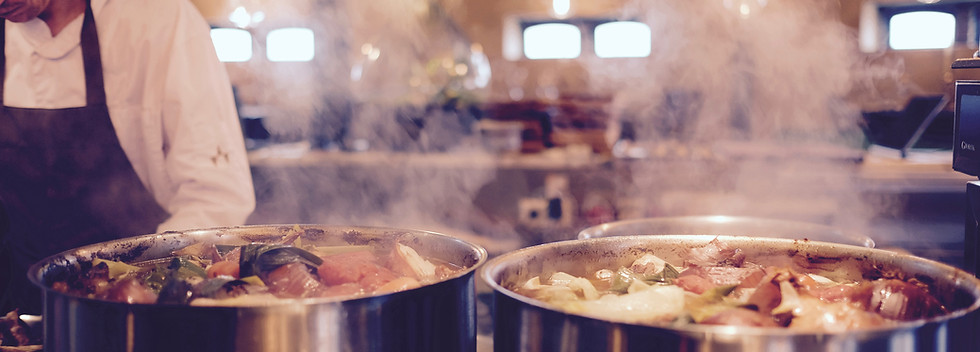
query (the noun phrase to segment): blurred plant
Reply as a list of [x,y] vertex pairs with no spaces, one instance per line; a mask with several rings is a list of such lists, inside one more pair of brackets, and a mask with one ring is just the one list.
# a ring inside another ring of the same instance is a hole
[[[488,93],[491,73],[489,60],[480,44],[472,42],[455,22],[448,10],[458,5],[457,1],[423,0],[380,0],[352,3],[355,43],[359,43],[351,67],[351,89],[356,103],[372,105],[372,118],[381,118],[381,122],[355,121],[353,122],[376,126],[393,117],[413,141],[424,138],[426,126],[446,126],[448,118],[457,133],[471,133],[473,121],[479,118],[479,106]],[[379,113],[379,108],[389,110],[391,114]],[[355,120],[362,120],[368,117],[359,117]]]

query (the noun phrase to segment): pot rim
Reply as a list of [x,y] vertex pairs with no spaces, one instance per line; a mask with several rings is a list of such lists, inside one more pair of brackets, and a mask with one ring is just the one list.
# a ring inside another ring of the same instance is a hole
[[[848,337],[868,335],[891,334],[900,331],[911,331],[930,324],[941,324],[947,321],[957,319],[980,309],[980,279],[964,270],[942,263],[911,255],[898,253],[885,250],[830,242],[778,238],[720,235],[632,235],[566,240],[541,244],[527,247],[492,258],[479,269],[478,274],[481,280],[498,293],[540,310],[608,324],[613,326],[668,330],[680,334],[699,336],[726,336],[779,337],[807,337],[822,338]],[[896,322],[887,326],[856,329],[840,332],[737,326],[686,324],[682,326],[672,326],[667,323],[659,324],[645,324],[610,321],[583,314],[568,312],[555,305],[527,297],[504,287],[499,282],[501,272],[506,268],[521,262],[523,258],[552,249],[566,249],[581,246],[599,246],[612,242],[635,242],[645,240],[669,241],[704,244],[716,238],[723,241],[756,242],[771,242],[806,246],[806,250],[817,250],[831,248],[837,248],[858,253],[866,253],[873,256],[900,257],[904,260],[911,260],[951,274],[949,280],[958,288],[963,288],[973,295],[974,301],[968,306],[940,316],[910,321]]]
[[[829,242],[829,238],[844,240],[831,242],[875,248],[876,244],[873,239],[865,235],[818,223],[762,217],[723,215],[685,215],[679,216],[651,217],[613,221],[589,227],[578,232],[577,239],[582,239],[615,236],[620,236],[613,231],[624,228],[638,228],[629,235],[752,235],[756,237],[777,238],[806,239]],[[760,229],[772,229],[770,235],[758,236]],[[665,227],[670,230],[657,230],[662,233],[651,233],[650,227],[657,228]],[[713,226],[710,231],[700,229],[708,226]],[[699,233],[690,233],[695,230]]]
[[[249,225],[214,227],[137,235],[73,248],[48,257],[32,265],[27,274],[29,280],[46,294],[55,294],[86,302],[134,307],[157,307],[209,310],[224,310],[247,309],[252,310],[279,309],[283,306],[300,305],[304,306],[315,305],[336,305],[376,299],[413,291],[420,290],[471,275],[488,260],[487,250],[480,245],[443,233],[420,229],[373,226],[310,224],[267,224],[265,225]],[[227,306],[216,305],[212,306],[202,306],[156,303],[129,303],[106,300],[57,292],[41,281],[46,267],[59,264],[55,261],[76,262],[81,259],[88,260],[101,257],[98,249],[153,239],[157,241],[190,237],[194,240],[188,244],[201,242],[200,237],[213,236],[217,237],[243,235],[267,229],[281,229],[286,227],[306,229],[313,228],[379,233],[398,232],[437,238],[448,243],[454,243],[464,249],[474,258],[473,264],[465,267],[459,263],[451,263],[462,268],[447,278],[411,289],[381,294],[373,294],[349,298],[337,297],[319,297],[278,299],[264,304]]]

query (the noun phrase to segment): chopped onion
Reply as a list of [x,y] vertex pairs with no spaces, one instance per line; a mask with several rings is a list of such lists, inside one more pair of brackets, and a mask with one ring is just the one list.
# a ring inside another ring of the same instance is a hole
[[779,305],[772,309],[772,314],[780,314],[793,312],[801,307],[801,301],[798,293],[791,283],[787,280],[779,281],[781,300]]
[[408,246],[398,243],[397,245],[396,252],[397,256],[403,260],[416,275],[419,280],[423,282],[428,280],[432,280],[436,278],[436,266],[430,262],[421,257],[415,250]]

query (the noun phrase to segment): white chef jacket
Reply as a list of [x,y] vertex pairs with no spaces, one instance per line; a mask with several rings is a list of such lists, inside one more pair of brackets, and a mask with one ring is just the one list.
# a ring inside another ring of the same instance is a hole
[[[158,226],[160,231],[243,224],[255,205],[255,196],[242,134],[227,72],[216,56],[206,21],[188,0],[91,0],[100,44],[108,111],[120,144],[142,182],[171,217]],[[80,38],[83,16],[80,15],[54,38],[44,22],[36,18],[23,24],[6,21],[6,54],[7,76],[4,88],[4,104],[11,107],[30,108],[62,108],[86,106],[85,85]]]

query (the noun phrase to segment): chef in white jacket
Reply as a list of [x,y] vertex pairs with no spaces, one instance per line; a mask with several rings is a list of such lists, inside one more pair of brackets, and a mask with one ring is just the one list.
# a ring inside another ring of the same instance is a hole
[[40,313],[40,296],[25,277],[30,264],[60,251],[95,242],[160,231],[243,224],[256,203],[241,130],[227,73],[214,52],[207,23],[188,0],[0,0],[2,66],[0,77],[0,235],[0,281],[3,292],[3,312],[16,307],[23,313]]

